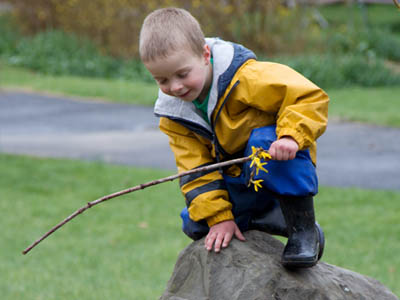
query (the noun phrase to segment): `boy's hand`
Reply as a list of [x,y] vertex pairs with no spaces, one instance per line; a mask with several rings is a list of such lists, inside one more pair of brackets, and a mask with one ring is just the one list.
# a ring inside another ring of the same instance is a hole
[[278,140],[274,141],[271,145],[268,151],[271,156],[272,160],[290,160],[294,159],[299,148],[299,147],[296,141],[292,138],[288,136],[284,136]]
[[210,230],[208,234],[205,239],[205,246],[208,251],[211,251],[214,244],[214,252],[220,252],[221,248],[226,248],[229,244],[233,236],[236,236],[240,241],[245,241],[245,238],[234,221],[229,219],[228,221],[224,221],[211,226]]

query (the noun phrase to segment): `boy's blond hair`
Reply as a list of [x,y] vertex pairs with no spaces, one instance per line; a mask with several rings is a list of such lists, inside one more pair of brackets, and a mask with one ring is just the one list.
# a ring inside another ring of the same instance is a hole
[[197,20],[186,10],[178,8],[163,8],[154,11],[145,18],[141,29],[139,43],[139,50],[140,56],[143,62],[153,61],[159,58],[165,58],[173,52],[183,49],[190,49],[196,55],[201,56],[203,52],[205,43],[205,37]]

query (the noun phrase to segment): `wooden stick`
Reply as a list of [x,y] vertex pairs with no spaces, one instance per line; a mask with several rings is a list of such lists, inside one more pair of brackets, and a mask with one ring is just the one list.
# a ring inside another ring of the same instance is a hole
[[245,157],[231,160],[206,166],[187,171],[156,180],[142,184],[108,195],[102,197],[96,200],[87,203],[87,205],[79,209],[59,223],[37,240],[28,247],[22,252],[24,255],[31,251],[32,249],[54,232],[77,216],[81,214],[88,209],[96,205],[108,200],[139,190],[155,185],[174,180],[181,177],[199,172],[213,170],[227,166],[243,163],[251,160],[253,158],[249,157]]

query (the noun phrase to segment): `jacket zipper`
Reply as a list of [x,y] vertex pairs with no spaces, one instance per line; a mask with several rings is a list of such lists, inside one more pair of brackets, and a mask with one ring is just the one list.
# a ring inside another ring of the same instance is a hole
[[[228,94],[225,98],[216,115],[215,120],[210,119],[211,123],[212,135],[212,142],[214,146],[216,156],[216,160],[218,164],[220,161],[220,154],[222,151],[222,155],[227,156],[227,153],[220,144],[217,137],[215,129],[216,124],[219,118],[221,112],[226,103],[230,96],[233,91],[240,82],[239,80],[235,82],[235,83],[230,90]],[[219,171],[222,175],[223,171],[222,168],[219,168]]]
[[[219,142],[215,131],[215,127],[218,120],[221,112],[226,103],[234,89],[235,89],[240,82],[238,79],[235,83],[230,90],[228,94],[225,98],[216,115],[215,120],[211,119],[210,121],[211,129],[211,133],[209,130],[198,124],[181,118],[169,116],[164,116],[181,124],[196,133],[210,140],[214,146],[216,157],[217,164],[221,161],[220,156],[221,152],[223,156],[229,156],[227,152],[223,149]],[[219,170],[222,175],[223,171],[221,167]],[[155,114],[160,117],[164,115],[159,114]]]

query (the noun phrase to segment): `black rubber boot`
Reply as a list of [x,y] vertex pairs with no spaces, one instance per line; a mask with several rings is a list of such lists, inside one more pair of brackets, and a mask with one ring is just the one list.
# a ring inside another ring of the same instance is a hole
[[313,201],[313,197],[282,197],[280,200],[281,208],[286,221],[288,234],[288,240],[282,255],[282,264],[288,268],[306,268],[314,266],[322,255],[323,245],[320,246],[320,240],[323,239],[323,233],[318,224],[315,223],[315,218]]
[[[258,230],[272,235],[276,235],[284,237],[288,237],[288,232],[285,219],[282,213],[281,206],[277,205],[262,214],[256,215],[252,217],[249,223],[249,230]],[[323,254],[325,245],[325,240],[324,233],[321,226],[315,221],[315,227],[318,233],[319,247],[318,260],[320,260]]]
[[288,233],[286,223],[281,209],[279,205],[275,205],[272,209],[260,215],[256,215],[250,220],[249,229],[253,229],[265,232],[272,235],[277,235],[285,237],[288,237]]

